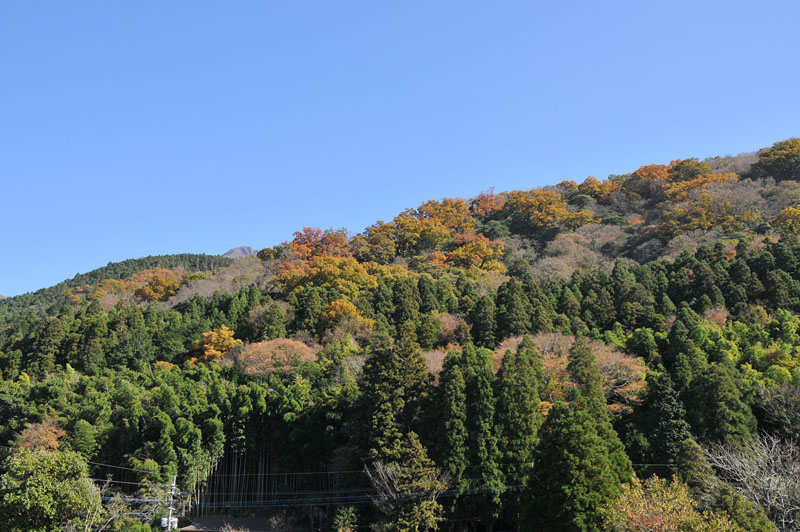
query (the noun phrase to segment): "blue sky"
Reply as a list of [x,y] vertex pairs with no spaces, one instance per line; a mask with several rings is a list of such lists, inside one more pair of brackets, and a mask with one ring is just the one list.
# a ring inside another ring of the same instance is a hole
[[279,243],[303,226],[346,227],[354,232],[428,199],[450,196],[470,197],[493,186],[498,192],[630,171],[643,164],[750,151],[800,134],[799,2],[458,2],[236,1],[39,2],[18,0],[0,5],[0,178],[0,294],[13,295],[47,286],[109,262],[146,255],[185,252],[221,253],[239,244],[260,248]]

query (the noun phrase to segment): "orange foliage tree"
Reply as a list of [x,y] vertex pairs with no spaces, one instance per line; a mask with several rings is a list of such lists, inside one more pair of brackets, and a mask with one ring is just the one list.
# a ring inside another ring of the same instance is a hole
[[313,257],[325,255],[342,256],[349,256],[350,252],[348,244],[347,231],[344,229],[335,230],[331,229],[323,231],[318,228],[305,227],[302,231],[294,231],[294,238],[290,244],[292,252],[297,255],[303,260],[307,260]]
[[236,345],[242,344],[241,340],[234,338],[234,331],[223,324],[220,328],[207,332],[202,333],[202,339],[194,342],[194,349],[202,352],[199,356],[192,359],[192,362],[202,362],[207,364],[213,362],[218,362],[224,354]]
[[277,371],[286,371],[301,363],[315,360],[316,356],[313,349],[300,341],[282,338],[249,344],[238,357],[238,363],[242,365],[246,373],[252,375],[264,375]]
[[491,188],[489,191],[483,192],[471,200],[470,205],[471,213],[475,216],[484,216],[501,209],[503,205],[503,203],[498,195],[497,196]]
[[60,443],[60,439],[64,437],[67,433],[53,418],[48,418],[38,423],[28,424],[20,435],[17,446],[21,448],[34,449],[42,449],[50,451],[58,450]]

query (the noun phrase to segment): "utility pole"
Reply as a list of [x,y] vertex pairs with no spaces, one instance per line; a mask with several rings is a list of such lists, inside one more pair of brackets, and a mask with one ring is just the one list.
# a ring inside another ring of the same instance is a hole
[[173,480],[170,487],[169,498],[168,516],[167,527],[167,532],[171,532],[173,529],[173,513],[174,509],[173,504],[174,497],[176,494],[176,476],[173,476]]

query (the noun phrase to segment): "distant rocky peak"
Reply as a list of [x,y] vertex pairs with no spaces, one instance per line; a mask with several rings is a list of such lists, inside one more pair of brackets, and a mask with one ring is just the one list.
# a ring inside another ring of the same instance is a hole
[[222,255],[224,257],[235,259],[253,255],[257,253],[252,247],[248,246],[240,246],[229,250]]

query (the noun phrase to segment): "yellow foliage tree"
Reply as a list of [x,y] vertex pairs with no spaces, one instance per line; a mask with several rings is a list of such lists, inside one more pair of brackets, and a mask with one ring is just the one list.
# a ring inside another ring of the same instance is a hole
[[739,176],[735,173],[724,173],[722,174],[710,174],[702,175],[694,179],[685,181],[667,182],[663,184],[663,189],[668,198],[675,200],[686,200],[690,191],[714,183],[721,183],[733,181],[737,181]]
[[331,329],[340,323],[348,319],[357,320],[364,320],[371,327],[374,322],[364,319],[361,313],[353,303],[345,299],[341,299],[333,301],[327,305],[322,315],[322,321],[326,330]]
[[520,230],[528,232],[535,232],[540,230],[559,226],[563,226],[569,229],[574,229],[591,222],[594,214],[588,210],[570,211],[563,196],[554,191],[534,189],[527,191],[514,191],[510,193],[503,209],[507,210],[513,226]]
[[605,531],[613,532],[745,532],[729,519],[727,515],[710,512],[700,512],[697,508],[697,502],[690,497],[688,487],[674,478],[671,483],[654,476],[642,483],[636,476],[629,485],[623,485],[621,495],[612,501],[604,511]]
[[397,249],[401,255],[422,249],[434,249],[450,239],[451,231],[437,218],[419,218],[411,211],[406,211],[393,219]]
[[505,268],[498,260],[503,254],[505,245],[502,241],[489,239],[482,235],[472,234],[458,239],[464,243],[451,252],[447,253],[446,258],[447,263],[453,266],[464,268],[477,268],[486,271],[504,272]]
[[242,340],[234,338],[234,331],[223,324],[220,328],[208,332],[202,333],[202,339],[194,342],[194,349],[202,351],[201,355],[192,359],[192,362],[202,362],[208,364],[212,362],[218,362],[224,354],[236,345],[242,344]]
[[349,257],[338,257],[324,255],[314,257],[309,261],[303,263],[298,266],[288,264],[276,277],[275,282],[278,287],[286,292],[290,292],[301,286],[328,286],[336,289],[345,296],[352,298],[357,297],[367,290],[377,288],[377,277],[369,272],[368,267],[369,263],[359,263],[356,259]]
[[418,217],[425,219],[436,219],[443,225],[449,229],[460,233],[471,231],[474,227],[474,221],[470,214],[470,209],[465,200],[458,198],[445,198],[440,201],[431,200],[424,203],[417,209]]
[[583,194],[586,194],[596,199],[606,198],[609,195],[620,188],[620,183],[616,181],[608,180],[601,182],[592,176],[588,176],[578,187],[578,191]]
[[784,236],[792,236],[797,235],[800,231],[800,205],[790,206],[782,210],[775,219],[772,220],[772,226],[776,229]]

